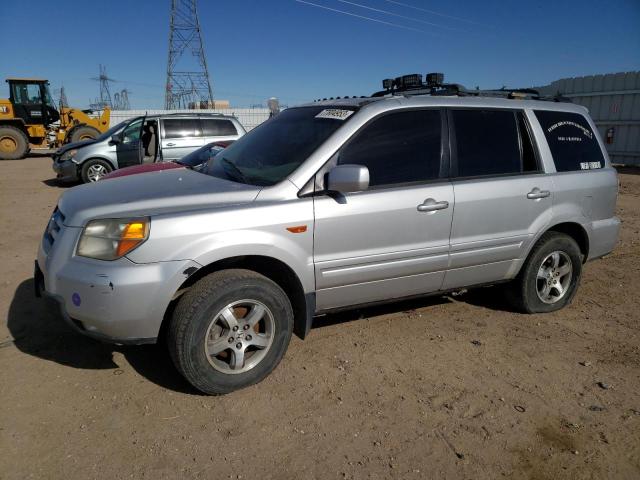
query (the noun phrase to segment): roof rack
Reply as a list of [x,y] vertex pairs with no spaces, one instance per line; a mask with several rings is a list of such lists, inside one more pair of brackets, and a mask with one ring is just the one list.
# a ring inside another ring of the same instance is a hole
[[213,112],[199,112],[196,110],[190,110],[192,111],[178,112],[167,113],[155,114],[161,116],[229,116],[223,113]]
[[457,96],[492,97],[527,100],[540,100],[562,102],[571,102],[571,100],[559,94],[552,96],[542,96],[538,90],[528,88],[510,89],[503,87],[499,89],[482,90],[478,89],[470,90],[459,84],[450,83],[444,83],[444,73],[427,73],[424,83],[421,74],[414,74],[406,75],[392,79],[386,79],[382,80],[383,90],[373,93],[370,97],[381,97],[389,95],[401,95],[406,97],[422,95],[437,96]]

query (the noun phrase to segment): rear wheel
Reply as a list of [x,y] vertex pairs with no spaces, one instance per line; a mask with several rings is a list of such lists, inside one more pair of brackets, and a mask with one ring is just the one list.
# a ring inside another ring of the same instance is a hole
[[509,294],[515,307],[526,313],[543,313],[559,310],[571,302],[577,290],[581,275],[582,261],[582,255],[579,247],[573,238],[565,234],[557,232],[547,232],[540,239],[534,247],[518,276],[510,286]]
[[28,139],[24,132],[17,128],[10,126],[0,126],[0,160],[10,160],[23,158],[27,153],[29,149],[29,144]]
[[167,336],[169,350],[177,369],[196,389],[208,394],[224,394],[256,383],[264,379],[280,362],[289,344],[293,327],[293,313],[288,297],[278,285],[264,276],[248,270],[235,269],[215,272],[200,280],[180,299],[172,317]]
[[70,142],[76,142],[94,139],[98,137],[100,133],[96,128],[88,126],[82,126],[80,127],[74,128],[71,134],[70,138]]
[[95,182],[99,180],[114,169],[112,167],[107,161],[96,159],[92,159],[94,160],[89,160],[84,163],[81,170],[81,178],[84,183],[90,183]]

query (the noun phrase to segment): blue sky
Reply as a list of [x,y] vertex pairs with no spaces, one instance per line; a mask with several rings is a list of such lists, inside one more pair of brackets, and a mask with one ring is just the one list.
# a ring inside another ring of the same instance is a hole
[[[545,84],[562,77],[635,70],[640,70],[640,0],[611,1],[578,0],[502,2],[498,1],[356,0],[198,0],[205,49],[216,99],[229,99],[235,107],[264,103],[269,96],[278,96],[284,104],[294,104],[320,97],[369,94],[379,88],[381,79],[409,73],[445,72],[445,79],[471,87],[529,86]],[[89,79],[98,75],[98,64],[106,65],[109,76],[119,81],[110,85],[113,92],[127,87],[134,108],[160,108],[163,104],[167,57],[169,0],[52,1],[38,0],[1,0],[0,5],[0,42],[3,46],[0,76],[35,76],[49,78],[54,89],[64,84],[71,105],[85,108],[98,94],[98,82]],[[3,81],[0,96],[9,96]]]

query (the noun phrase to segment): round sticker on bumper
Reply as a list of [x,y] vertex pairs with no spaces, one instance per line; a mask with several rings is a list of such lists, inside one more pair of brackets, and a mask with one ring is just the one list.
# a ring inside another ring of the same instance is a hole
[[79,294],[77,293],[73,293],[72,297],[72,301],[75,306],[80,306],[81,302],[81,299]]

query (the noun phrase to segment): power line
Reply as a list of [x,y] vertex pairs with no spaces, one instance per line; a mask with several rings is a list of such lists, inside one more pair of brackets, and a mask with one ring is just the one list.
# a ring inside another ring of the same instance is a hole
[[438,35],[428,31],[407,26],[385,21],[369,17],[356,14],[342,10],[336,9],[322,5],[316,4],[308,1],[302,0],[295,0],[296,2],[323,9],[346,15],[370,21],[394,27],[433,35]]
[[389,3],[427,13],[439,16],[444,18],[448,18],[463,22],[464,22],[481,26],[485,26],[472,20],[454,16],[446,14],[432,10],[419,7],[397,1],[393,0],[383,0]]
[[391,16],[424,24],[450,30],[460,30],[460,29],[455,28],[415,18],[402,15],[392,12],[386,10],[380,9],[375,8],[357,3],[345,0],[336,0],[342,3],[347,4],[361,8]]

